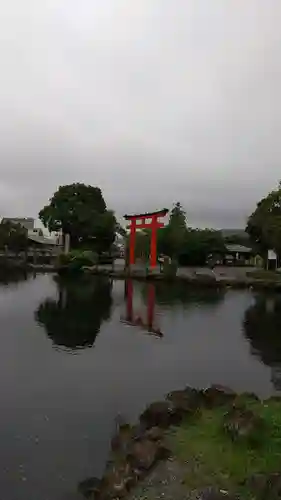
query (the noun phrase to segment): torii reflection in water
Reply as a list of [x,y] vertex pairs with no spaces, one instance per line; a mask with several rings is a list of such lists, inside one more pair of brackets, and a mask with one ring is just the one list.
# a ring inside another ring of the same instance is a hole
[[132,326],[136,326],[145,330],[150,334],[154,335],[162,339],[163,335],[160,329],[154,325],[155,313],[155,288],[153,284],[149,283],[148,286],[147,311],[146,320],[145,320],[139,315],[134,316],[133,297],[133,280],[125,280],[125,292],[126,310],[126,314],[125,318],[121,316],[121,321],[127,324]]

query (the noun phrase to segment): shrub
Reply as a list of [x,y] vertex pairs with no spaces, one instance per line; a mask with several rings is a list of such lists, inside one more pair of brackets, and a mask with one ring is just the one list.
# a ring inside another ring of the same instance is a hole
[[92,251],[86,250],[80,251],[82,250],[74,250],[66,254],[61,254],[59,257],[59,264],[62,266],[66,266],[72,270],[80,270],[84,266],[91,266],[97,263],[98,258],[96,253]]

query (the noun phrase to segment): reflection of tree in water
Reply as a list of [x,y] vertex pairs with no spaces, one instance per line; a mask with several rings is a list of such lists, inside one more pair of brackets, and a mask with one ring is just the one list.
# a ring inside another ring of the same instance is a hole
[[9,271],[1,269],[0,272],[0,287],[3,286],[12,285],[10,284],[15,284],[15,285],[21,282],[26,281],[30,278],[31,278],[31,274],[29,274],[24,270],[9,270]]
[[[172,306],[181,305],[179,306],[191,304],[204,304],[204,306],[214,306],[219,304],[224,299],[225,291],[222,287],[217,289],[212,287],[196,288],[189,286],[184,282],[164,283],[163,282],[159,283],[155,282],[155,293],[156,303],[160,305],[174,305]],[[145,297],[147,293],[147,287],[144,285],[143,292],[143,296]]]
[[55,345],[73,349],[91,347],[94,343],[103,321],[109,319],[111,310],[112,300],[111,291],[112,285],[109,280],[102,278],[98,278],[86,280],[64,280],[57,278],[58,296],[57,300],[48,298],[40,304],[35,314],[36,321],[45,328],[47,334],[52,340]]
[[272,367],[272,381],[276,389],[281,390],[281,297],[277,295],[276,296],[266,295],[258,295],[256,299],[255,303],[247,309],[244,318],[243,326],[245,334],[251,345],[252,353],[257,356],[266,365]]

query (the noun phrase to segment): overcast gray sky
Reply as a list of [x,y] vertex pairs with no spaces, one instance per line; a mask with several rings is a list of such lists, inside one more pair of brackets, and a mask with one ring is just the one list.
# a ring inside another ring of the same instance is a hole
[[191,225],[220,227],[240,227],[258,199],[276,186],[281,176],[281,0],[10,0],[2,3],[0,10],[0,58],[2,67],[0,89],[0,215],[35,216],[59,185],[79,181],[101,186],[108,206],[120,216],[124,213],[169,207],[178,199],[185,206]]

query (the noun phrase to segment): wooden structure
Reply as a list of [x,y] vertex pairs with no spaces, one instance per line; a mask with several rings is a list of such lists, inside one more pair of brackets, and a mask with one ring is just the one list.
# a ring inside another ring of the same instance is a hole
[[150,264],[151,268],[156,267],[157,263],[157,229],[165,225],[157,219],[164,217],[168,213],[168,209],[164,209],[155,212],[139,214],[131,215],[124,215],[125,219],[130,221],[129,256],[129,264],[132,265],[135,263],[135,249],[136,233],[137,229],[151,229],[150,254]]

